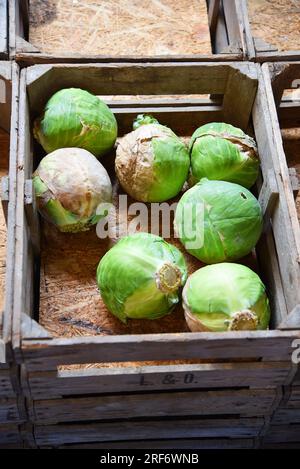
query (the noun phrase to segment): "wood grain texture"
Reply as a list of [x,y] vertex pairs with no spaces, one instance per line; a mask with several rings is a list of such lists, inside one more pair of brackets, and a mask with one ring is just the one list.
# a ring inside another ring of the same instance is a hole
[[10,447],[7,445],[20,445],[21,447],[22,443],[20,433],[18,426],[13,424],[5,424],[5,425],[0,423],[0,449],[2,444],[4,448],[2,449]]
[[107,442],[108,445],[112,442],[130,442],[135,441],[139,445],[147,444],[147,440],[170,440],[183,437],[192,443],[192,439],[199,438],[203,439],[210,438],[228,438],[232,439],[247,438],[253,438],[258,436],[264,424],[264,419],[259,417],[257,418],[240,418],[208,419],[176,420],[142,421],[138,422],[132,421],[123,421],[108,423],[106,422],[98,424],[94,423],[78,425],[35,425],[34,432],[38,446],[56,446],[64,444],[78,444],[94,442],[94,443]]
[[0,398],[0,425],[3,424],[14,422],[22,422],[22,420],[20,416],[16,399],[12,398]]
[[192,364],[151,366],[145,365],[119,368],[111,364],[111,368],[101,368],[73,369],[50,372],[36,372],[28,373],[28,381],[32,399],[45,399],[84,394],[96,394],[112,392],[121,392],[187,389],[201,389],[235,387],[248,387],[265,388],[274,387],[285,382],[289,375],[290,363],[276,363],[268,362],[262,363]]
[[215,449],[253,449],[255,444],[255,439],[204,439],[194,439],[156,440],[139,442],[141,441],[114,442],[81,444],[77,444],[58,447],[64,449],[120,449],[154,449],[152,450],[161,449]]
[[102,420],[150,417],[200,416],[224,415],[228,413],[243,416],[262,416],[270,414],[276,401],[276,390],[234,390],[222,391],[207,391],[201,392],[197,391],[165,393],[128,394],[121,399],[116,395],[107,395],[99,397],[54,399],[50,400],[39,400],[33,402],[34,422],[45,424],[63,422],[68,422],[84,420]]
[[8,50],[8,14],[7,1],[5,0],[0,0],[0,61],[1,59],[5,59],[7,58]]

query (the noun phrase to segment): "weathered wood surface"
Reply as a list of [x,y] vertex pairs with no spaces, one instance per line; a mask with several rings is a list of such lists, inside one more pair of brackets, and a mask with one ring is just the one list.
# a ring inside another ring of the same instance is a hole
[[196,449],[253,449],[255,446],[255,439],[200,439],[190,439],[186,440],[184,439],[166,440],[138,441],[95,443],[76,445],[78,444],[67,446],[60,446],[61,449],[140,449]]
[[272,425],[269,430],[264,440],[264,444],[266,445],[274,443],[286,443],[290,442],[298,443],[300,449],[300,425],[294,424],[296,425],[291,425],[285,424],[287,425]]
[[22,422],[23,420],[20,416],[16,399],[14,398],[0,398],[0,425],[5,423],[16,422]]
[[0,368],[0,399],[3,398],[11,398],[15,397],[15,392],[13,388],[12,381],[11,373],[10,370],[1,370]]
[[157,366],[148,366],[117,368],[92,368],[73,370],[66,370],[50,372],[30,372],[27,377],[31,395],[33,399],[45,399],[84,394],[96,394],[112,392],[123,392],[180,389],[193,389],[242,387],[271,388],[286,382],[289,376],[290,368],[290,363],[277,363],[268,362],[264,363],[243,363],[179,365]]
[[7,1],[5,0],[0,0],[0,61],[1,59],[5,59],[7,58],[8,50],[8,20]]
[[275,390],[270,389],[262,390],[230,390],[222,391],[198,391],[163,393],[126,394],[120,400],[117,394],[98,397],[80,398],[82,397],[33,401],[31,413],[34,422],[44,424],[63,422],[98,420],[122,419],[140,417],[161,417],[222,415],[226,414],[244,416],[262,416],[269,415],[277,403],[278,397]]
[[158,334],[154,335],[149,334],[132,336],[75,337],[71,339],[31,340],[23,340],[22,345],[22,353],[29,370],[55,370],[57,366],[69,364],[132,361],[189,359],[218,359],[247,358],[264,359],[284,361],[288,361],[292,352],[292,338],[299,338],[300,333],[269,331],[261,332],[205,333]]
[[143,444],[145,440],[170,440],[183,437],[187,439],[204,438],[253,438],[258,436],[265,423],[263,418],[259,417],[255,418],[202,419],[178,420],[125,421],[82,424],[62,425],[35,425],[34,430],[37,446],[57,446],[63,444],[78,444],[94,442],[94,443],[107,442],[119,442],[136,440]]
[[2,444],[4,449],[8,447],[8,445],[18,444],[21,446],[22,443],[18,426],[13,424],[5,424],[5,425],[0,423],[0,449]]

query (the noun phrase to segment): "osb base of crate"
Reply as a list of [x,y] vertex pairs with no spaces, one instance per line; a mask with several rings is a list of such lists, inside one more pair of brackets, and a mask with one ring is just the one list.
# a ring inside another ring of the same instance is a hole
[[279,51],[300,50],[300,37],[299,33],[300,27],[300,0],[248,0],[249,18],[253,37],[261,38],[264,41],[277,47]]
[[[0,332],[1,330],[1,318],[4,305],[4,301],[5,293],[4,295],[5,285],[6,259],[6,236],[7,232],[6,227],[6,223],[3,210],[0,203]],[[8,165],[9,143],[9,135],[0,128],[0,179],[8,174]]]
[[57,54],[76,53],[87,55],[109,55],[116,56],[133,55],[137,56],[195,54],[211,54],[211,45],[206,4],[205,0],[151,0],[141,2],[137,0],[130,1],[122,0],[113,1],[87,0],[83,2],[71,0],[30,0],[30,18],[29,41],[43,53]]

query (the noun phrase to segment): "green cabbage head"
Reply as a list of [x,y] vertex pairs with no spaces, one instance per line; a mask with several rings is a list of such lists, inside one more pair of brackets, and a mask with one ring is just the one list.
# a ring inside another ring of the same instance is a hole
[[111,313],[118,317],[125,324],[128,318],[137,319],[156,319],[170,313],[174,307],[180,300],[180,294],[181,288],[185,283],[187,276],[187,269],[183,255],[177,248],[155,235],[141,232],[124,237],[113,247],[108,251],[100,261],[97,271],[97,281],[103,301]]
[[241,186],[233,183],[221,181],[211,181],[203,178],[199,183],[184,193],[177,206],[175,216],[175,231],[188,252],[205,263],[209,264],[236,260],[248,254],[256,244],[261,234],[263,222],[261,209],[258,201],[248,190]]
[[255,141],[240,129],[225,123],[209,123],[198,128],[192,136],[190,144],[191,168],[192,181],[197,182],[203,178],[207,178],[213,180],[220,180],[237,183],[249,189],[255,182],[257,178],[259,170],[259,160]]
[[[61,232],[71,232],[86,231],[102,217],[107,214],[101,211],[101,204],[106,204],[110,202],[112,197],[112,188],[110,179],[104,167],[93,155],[84,149],[76,148],[63,148],[49,154],[43,158],[33,176],[33,182],[39,211],[45,218],[57,226]],[[102,205],[103,209],[107,210],[107,205]]]
[[99,157],[106,153],[113,147],[117,137],[117,123],[114,115],[107,105],[96,96],[84,90],[77,88],[71,88],[69,89],[63,89],[55,93],[47,103],[43,115],[35,120],[33,132],[34,136],[44,149],[48,153],[60,148],[75,147],[83,148]]
[[189,277],[183,290],[183,305],[187,323],[191,331],[211,331],[215,332],[232,330],[263,330],[268,328],[270,317],[270,308],[264,285],[258,275],[246,266],[233,263],[221,263],[200,268]]
[[124,190],[136,200],[144,202],[162,202],[176,196],[180,191],[187,178],[190,164],[189,154],[185,145],[176,135],[172,130],[165,126],[159,124],[155,119],[150,116],[139,115],[134,124],[135,130],[121,138],[116,151],[115,169],[120,183]]

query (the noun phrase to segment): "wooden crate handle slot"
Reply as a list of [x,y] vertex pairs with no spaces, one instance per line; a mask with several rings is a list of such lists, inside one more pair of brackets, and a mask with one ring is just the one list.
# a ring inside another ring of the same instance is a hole
[[24,192],[25,194],[24,199],[26,215],[30,229],[32,243],[35,254],[39,255],[40,251],[40,232],[38,214],[37,210],[35,197],[34,192],[33,181],[34,180],[30,179],[25,181],[25,185]]

